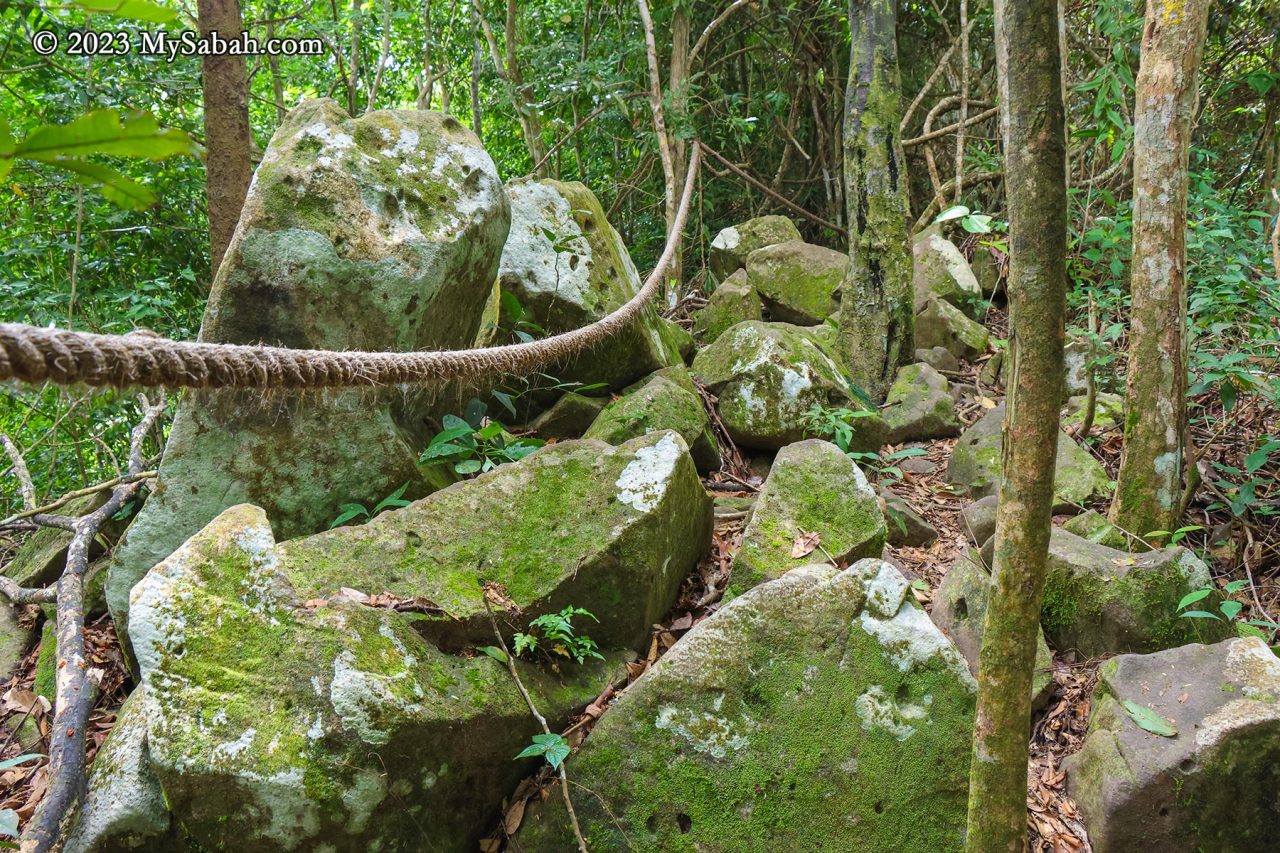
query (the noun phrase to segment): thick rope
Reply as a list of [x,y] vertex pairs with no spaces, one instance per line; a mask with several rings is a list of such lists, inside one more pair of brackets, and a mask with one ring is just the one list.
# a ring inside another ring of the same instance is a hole
[[672,263],[686,222],[702,150],[697,142],[692,147],[689,170],[677,214],[660,259],[641,289],[624,306],[595,322],[569,332],[531,342],[479,349],[415,352],[367,352],[293,349],[277,347],[174,341],[141,331],[115,336],[0,323],[0,380],[16,379],[31,383],[52,382],[65,385],[218,388],[285,388],[300,389],[398,385],[441,386],[451,382],[472,382],[488,376],[527,374],[590,349],[634,323],[659,290],[663,276]]

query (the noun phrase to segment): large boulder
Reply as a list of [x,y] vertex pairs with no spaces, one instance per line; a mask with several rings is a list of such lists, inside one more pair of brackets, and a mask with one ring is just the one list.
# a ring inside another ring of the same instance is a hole
[[[494,165],[473,133],[452,117],[431,111],[374,111],[352,120],[332,100],[305,101],[279,126],[255,174],[236,231],[214,281],[200,335],[202,341],[337,350],[402,351],[467,348],[477,336],[509,224],[508,204]],[[119,632],[126,634],[129,590],[152,567],[229,506],[249,501],[265,509],[278,536],[291,537],[326,529],[346,502],[373,505],[408,482],[407,497],[420,497],[433,487],[415,463],[428,438],[426,398],[399,388],[315,392],[190,391],[178,406],[154,490],[114,555],[107,578],[107,599]]]
[[[817,564],[806,565],[738,597],[692,630],[603,716],[579,753],[568,761],[576,812],[591,850],[824,851],[953,851],[963,849],[975,684],[958,652],[911,599],[908,583],[892,565],[864,559],[843,571]],[[519,836],[520,849],[540,852],[574,849],[568,823],[558,795],[532,812]]]
[[713,342],[722,332],[738,323],[751,320],[761,320],[763,316],[760,297],[748,284],[746,270],[737,270],[708,296],[706,305],[695,313],[693,329],[695,336],[705,344]]
[[[1001,402],[965,431],[954,446],[948,470],[949,481],[975,497],[984,497],[995,493],[998,486],[1002,461],[1001,456],[1002,427],[1006,403]],[[1073,511],[1076,507],[1110,496],[1112,484],[1105,471],[1089,452],[1074,441],[1064,432],[1060,430],[1056,453],[1054,490],[1056,511]]]
[[[366,606],[347,597],[312,599],[293,581],[290,556],[276,546],[264,512],[242,504],[227,510],[146,575],[133,589],[130,633],[146,696],[146,746],[150,765],[179,827],[201,849],[251,851],[421,849],[424,831],[439,850],[472,849],[514,784],[530,767],[511,760],[539,729],[504,664],[484,655],[465,657],[443,653],[415,631],[410,618],[389,607]],[[516,664],[539,710],[555,725],[602,690],[621,657],[611,652],[608,660],[564,667],[559,676],[532,662]]]
[[916,310],[923,309],[931,295],[948,302],[972,318],[978,318],[983,296],[983,291],[968,263],[957,247],[943,235],[941,225],[933,225],[916,235],[913,241],[913,285]]
[[563,439],[580,437],[590,426],[608,402],[605,398],[588,397],[574,392],[566,392],[546,411],[542,413],[529,424],[529,428],[541,439]]
[[[727,594],[733,596],[815,559],[812,553],[843,563],[861,558],[881,555],[887,531],[878,496],[856,464],[831,442],[813,439],[792,444],[780,450],[759,493],[733,564]],[[807,534],[816,534],[818,538],[812,547],[796,549],[796,543]],[[793,558],[793,549],[804,552]]]
[[[813,407],[855,407],[852,386],[829,347],[827,335],[820,328],[808,329],[787,324],[754,321],[736,324],[696,355],[691,372],[719,399],[718,412],[731,438],[741,446],[762,449],[775,449],[801,439],[809,433],[808,414]],[[879,416],[856,418],[852,450],[876,452],[884,442],[885,423]]]
[[791,219],[780,215],[769,215],[749,220],[741,224],[722,229],[711,242],[710,267],[716,279],[723,282],[737,270],[745,268],[747,257],[754,251],[763,247],[794,240],[801,240],[801,235]]
[[901,367],[887,395],[881,414],[889,428],[885,438],[887,443],[898,444],[905,442],[950,437],[960,435],[960,423],[951,393],[949,381],[928,364],[920,363]]
[[905,500],[886,488],[880,488],[878,492],[880,497],[887,530],[887,542],[894,546],[923,547],[937,540],[938,533],[935,527],[931,524]]
[[[1179,546],[1134,555],[1091,542],[1057,527],[1051,532],[1041,619],[1046,636],[1056,649],[1074,649],[1088,657],[1131,652],[1152,652],[1191,642],[1214,642],[1232,634],[1231,627],[1222,621],[1181,617],[1177,605],[1187,593],[1210,585],[1209,568],[1190,551]],[[991,564],[994,543],[989,541],[983,549],[983,558]],[[1216,609],[1216,593],[1204,609]]]
[[[1182,853],[1201,851],[1244,853],[1275,849],[1280,826],[1275,794],[1280,786],[1280,661],[1261,639],[1237,638],[1209,646],[1194,644],[1149,655],[1124,655],[1106,662],[1100,669],[1087,736],[1081,751],[1065,760],[1070,794],[1080,807],[1094,851],[1101,853],[1154,850]],[[1132,713],[1157,714],[1177,732],[1172,737],[1158,736],[1139,726]]]
[[941,347],[957,358],[972,361],[985,352],[990,342],[989,334],[983,326],[968,317],[948,301],[930,295],[922,308],[918,309],[915,319],[915,342],[917,347],[925,349]]
[[673,602],[681,582],[710,546],[712,507],[684,441],[676,432],[655,432],[614,447],[595,440],[561,442],[436,493],[401,510],[382,514],[368,523],[280,543],[271,553],[289,570],[293,586],[305,599],[334,597],[343,587],[431,601],[433,609],[415,619],[414,628],[447,650],[486,644],[493,638],[489,618],[479,594],[483,581],[501,584],[528,619],[572,605],[590,610],[600,622],[592,627],[591,636],[605,648],[639,647]]
[[[584,184],[526,177],[506,184],[511,210],[511,229],[500,262],[499,278],[502,291],[519,301],[521,316],[548,334],[563,333],[590,324],[621,307],[639,292],[643,283],[620,235],[613,229],[596,197]],[[562,382],[605,383],[618,390],[654,370],[683,363],[676,328],[651,305],[645,308],[640,319],[581,357],[544,369]]]
[[793,240],[758,249],[747,256],[746,267],[749,284],[759,295],[771,319],[801,325],[818,325],[837,310],[840,291],[848,266],[848,255],[820,246]]
[[[994,583],[978,552],[970,550],[969,554],[960,557],[951,567],[933,596],[931,615],[934,622],[954,643],[965,659],[975,677],[979,676],[979,660],[986,615]],[[1043,630],[1036,626],[1036,654],[1032,682],[1032,710],[1043,708],[1053,693],[1052,656],[1045,640]]]
[[608,404],[583,435],[586,439],[597,439],[616,446],[638,436],[662,430],[674,430],[684,439],[699,470],[705,472],[718,469],[721,464],[719,449],[711,423],[701,398],[684,367],[663,369],[627,390],[625,394]]

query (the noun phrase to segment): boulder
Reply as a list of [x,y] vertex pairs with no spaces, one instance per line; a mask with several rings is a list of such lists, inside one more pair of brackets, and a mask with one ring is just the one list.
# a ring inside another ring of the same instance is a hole
[[[1209,569],[1190,551],[1179,546],[1134,555],[1091,542],[1057,527],[1051,532],[1041,620],[1046,636],[1057,650],[1073,649],[1088,657],[1134,652],[1152,652],[1191,642],[1214,642],[1232,634],[1231,626],[1222,621],[1180,617],[1177,604],[1189,592],[1210,585]],[[994,543],[989,541],[983,549],[983,558],[990,565]],[[1218,600],[1216,594],[1204,603],[1203,609],[1214,611]]]
[[665,369],[627,390],[625,394],[607,405],[582,437],[596,439],[615,445],[621,444],[635,437],[661,430],[675,430],[684,439],[699,470],[705,472],[720,469],[721,460],[714,432],[701,398],[683,367]]
[[[388,607],[367,606],[344,597],[316,601],[292,582],[291,557],[276,546],[264,512],[242,504],[227,510],[146,575],[132,591],[130,633],[147,700],[146,743],[150,763],[175,821],[198,849],[251,851],[420,849],[426,825],[433,845],[448,850],[473,849],[507,794],[532,765],[511,760],[539,729],[504,664],[485,655],[462,657],[442,653],[414,630],[411,617]],[[622,657],[610,652],[608,660],[565,666],[558,676],[536,663],[516,663],[538,709],[558,728],[571,711],[598,695]]]
[[[975,677],[979,676],[979,659],[986,614],[989,604],[993,581],[988,571],[980,562],[981,558],[976,551],[960,557],[948,571],[932,598],[932,620],[954,643],[965,659]],[[1032,685],[1032,710],[1043,708],[1053,693],[1052,656],[1044,637],[1044,632],[1037,625],[1036,654]]]
[[367,523],[280,543],[271,553],[290,573],[291,582],[303,599],[332,598],[344,587],[430,601],[434,607],[414,619],[414,628],[448,651],[490,643],[493,631],[480,592],[483,582],[502,584],[527,620],[572,605],[590,610],[600,622],[592,625],[592,637],[604,648],[639,647],[671,605],[682,581],[710,546],[712,508],[683,439],[675,431],[655,432],[614,447],[595,440],[560,442],[434,494],[403,509],[380,515]]
[[[1097,430],[1106,431],[1123,428],[1124,395],[1101,392],[1096,395],[1093,426]],[[1069,398],[1066,403],[1062,421],[1063,428],[1071,428],[1083,424],[1085,406],[1087,402],[1087,395],[1077,395]]]
[[590,426],[607,404],[607,399],[586,396],[572,392],[566,392],[549,409],[541,414],[530,423],[529,428],[539,437],[545,440],[552,439],[560,440],[580,437]]
[[881,414],[888,427],[886,443],[900,444],[905,442],[959,436],[960,422],[950,393],[948,380],[927,364],[920,363],[901,367],[888,393]]
[[[21,587],[43,587],[55,582],[65,567],[67,549],[73,537],[73,532],[61,528],[40,526],[23,540],[0,572]],[[107,499],[109,492],[101,491],[69,501],[55,513],[70,517],[79,517],[89,513],[101,506]],[[90,546],[90,560],[105,551],[97,539]],[[103,527],[109,529],[112,525],[109,520]],[[112,531],[104,528],[103,532],[109,535]]]
[[[735,595],[818,558],[828,558],[842,564],[855,559],[880,555],[887,533],[877,494],[856,464],[831,442],[813,439],[794,443],[780,450],[760,491],[732,567],[727,596]],[[798,540],[806,534],[818,534],[817,545],[798,557],[791,556]]]
[[[718,413],[733,441],[743,447],[775,450],[808,435],[808,412],[816,405],[827,407],[856,407],[850,382],[825,341],[825,335],[816,330],[780,323],[752,322],[737,323],[696,355],[691,373],[718,398]],[[851,449],[876,452],[884,442],[885,424],[879,416],[856,418]]]
[[968,263],[957,247],[943,235],[941,225],[933,225],[916,235],[913,240],[913,287],[916,311],[924,309],[930,296],[947,301],[973,319],[980,317],[983,300],[983,292]]
[[914,355],[914,361],[927,364],[936,370],[956,373],[960,371],[959,361],[946,348],[938,346],[926,349],[916,349]]
[[1061,525],[1062,529],[1093,542],[1116,548],[1122,548],[1128,546],[1128,537],[1110,522],[1104,514],[1095,510],[1091,510],[1069,519]]
[[[965,431],[954,445],[948,471],[948,478],[953,485],[967,489],[972,496],[981,497],[994,494],[998,486],[1001,464],[1001,440],[1005,403],[1001,402]],[[1074,511],[1076,506],[1109,497],[1112,485],[1105,471],[1089,452],[1076,443],[1065,432],[1059,431],[1055,469],[1055,511]]]
[[749,220],[739,225],[729,227],[720,231],[711,243],[710,267],[717,280],[723,282],[737,270],[745,268],[747,257],[755,250],[775,244],[801,239],[800,233],[790,218],[779,215],[770,215]]
[[974,248],[972,257],[969,265],[974,277],[978,284],[984,297],[991,298],[1004,291],[1004,279],[1001,272],[1001,265],[997,258],[996,251],[984,246],[980,245]]
[[749,254],[746,261],[748,282],[758,295],[772,320],[808,326],[820,324],[837,310],[839,295],[848,266],[848,255],[820,246],[793,240],[758,249]]
[[998,495],[991,494],[963,507],[961,511],[961,525],[970,542],[979,547],[983,546],[995,532]]
[[705,344],[713,342],[722,332],[738,323],[751,320],[761,320],[763,316],[759,295],[747,283],[746,270],[738,270],[731,275],[711,293],[705,306],[694,314],[694,335]]
[[[568,776],[597,796],[574,794],[575,808],[591,850],[826,851],[951,851],[963,849],[975,684],[958,652],[911,599],[908,581],[889,564],[868,558],[843,571],[812,563],[745,593],[696,626],[603,716],[578,754],[568,760]],[[535,852],[573,850],[573,839],[558,795],[531,811],[518,838],[520,849]]]
[[1004,388],[1004,372],[1005,354],[1003,350],[997,350],[982,366],[979,373],[978,380],[983,387],[990,388]]
[[930,296],[915,316],[915,342],[918,347],[927,349],[941,346],[957,358],[971,361],[986,351],[989,344],[989,334],[983,326],[968,317],[949,302]]
[[887,489],[881,487],[878,491],[881,501],[881,506],[886,523],[888,543],[897,546],[920,547],[928,545],[937,539],[937,530],[930,524],[903,499]]
[[1064,348],[1064,381],[1063,398],[1086,394],[1088,386],[1088,363],[1090,347],[1087,341],[1075,336],[1069,336]]
[[[506,184],[511,210],[511,232],[501,255],[499,278],[501,290],[519,303],[521,318],[551,336],[588,325],[624,305],[642,288],[642,281],[620,235],[612,228],[596,196],[582,183],[523,177]],[[583,356],[544,369],[561,382],[604,383],[616,391],[661,367],[683,363],[680,351],[682,337],[673,323],[661,318],[653,306],[645,307],[640,319]]]
[[[1276,807],[1277,774],[1280,767],[1280,662],[1263,641],[1255,638],[1233,638],[1214,645],[1188,645],[1149,655],[1124,655],[1105,662],[1100,669],[1087,736],[1082,749],[1065,760],[1070,794],[1080,807],[1093,849],[1099,853],[1146,850],[1193,853],[1206,850],[1239,853],[1274,849],[1280,832],[1280,809]],[[1125,703],[1156,713],[1177,731],[1173,737],[1158,736],[1138,726]]]
[[[236,231],[214,281],[200,335],[202,341],[336,350],[407,351],[466,348],[476,339],[508,227],[508,206],[496,168],[473,133],[451,116],[431,111],[373,111],[353,120],[331,100],[302,102],[278,128],[258,167]],[[193,390],[181,400],[171,428],[156,486],[113,558],[107,575],[107,600],[121,637],[126,635],[129,591],[144,574],[227,507],[248,501],[264,508],[281,538],[325,530],[347,502],[374,505],[406,483],[409,499],[426,494],[433,486],[415,463],[429,437],[427,396],[395,388],[324,392]]]

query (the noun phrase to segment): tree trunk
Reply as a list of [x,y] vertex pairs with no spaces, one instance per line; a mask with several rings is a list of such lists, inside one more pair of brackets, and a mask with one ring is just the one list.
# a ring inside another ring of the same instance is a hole
[[[244,56],[207,56],[202,58],[202,81],[204,109],[207,180],[206,184],[211,262],[211,276],[215,276],[236,227],[252,176],[251,146],[252,142],[247,109],[248,87]],[[198,25],[202,35],[215,32],[228,41],[237,39],[242,31],[241,13],[238,0],[198,0]]]
[[[688,162],[687,142],[680,136],[679,129],[688,122],[688,83],[690,40],[690,16],[688,6],[680,3],[673,11],[672,24],[672,51],[669,66],[668,85],[671,95],[672,113],[677,125],[677,133],[668,128],[671,144],[674,197],[667,198],[666,209],[666,224],[668,235],[672,229],[680,192],[684,186]],[[678,288],[683,279],[683,248],[679,243],[667,278],[674,279]]]
[[894,0],[851,0],[849,14],[852,46],[848,85],[845,99],[844,172],[848,216],[850,265],[844,283],[840,314],[841,344],[853,380],[875,399],[883,399],[899,365],[911,354],[913,334],[912,256],[908,228],[909,213],[905,162],[897,130],[901,116],[900,87],[896,42],[896,9]]
[[1009,241],[1010,362],[993,567],[994,589],[984,626],[973,750],[966,849],[974,853],[1019,852],[1026,846],[1026,780],[1031,707],[1031,686],[1049,540],[1063,363],[1067,233],[1066,150],[1057,0],[996,0],[996,52],[1010,230]]
[[1176,527],[1182,485],[1187,361],[1185,330],[1187,312],[1185,244],[1188,152],[1197,95],[1197,75],[1205,38],[1209,3],[1205,0],[1148,0],[1140,68],[1136,83],[1134,130],[1134,189],[1131,288],[1132,303],[1123,449],[1116,491],[1110,511],[1111,521],[1135,536]]

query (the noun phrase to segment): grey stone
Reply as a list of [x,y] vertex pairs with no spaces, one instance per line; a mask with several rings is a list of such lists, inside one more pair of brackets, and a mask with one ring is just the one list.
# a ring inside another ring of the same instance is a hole
[[886,524],[888,542],[893,545],[915,547],[925,546],[937,540],[937,530],[930,524],[903,499],[887,489],[881,488],[879,492]]
[[741,322],[762,319],[763,315],[760,297],[748,284],[745,269],[736,271],[709,295],[706,305],[694,314],[694,334],[705,344],[710,344],[725,330]]
[[925,349],[915,349],[914,361],[928,364],[936,370],[955,373],[960,371],[959,361],[946,348],[939,346]]
[[720,231],[711,243],[710,267],[717,280],[723,282],[737,270],[745,268],[748,255],[759,248],[793,240],[799,240],[801,236],[793,222],[786,216],[770,215],[756,218],[735,226],[728,227]]
[[848,255],[824,247],[794,240],[758,249],[747,256],[746,267],[749,285],[759,296],[772,320],[806,326],[818,325],[837,310],[839,295],[848,266]]
[[971,361],[986,351],[989,344],[989,335],[985,328],[965,315],[949,302],[930,296],[926,301],[923,308],[917,310],[915,321],[915,342],[918,347],[927,349],[941,346],[957,358]]
[[947,301],[974,319],[979,316],[983,293],[968,263],[957,247],[942,234],[941,225],[932,225],[913,238],[913,286],[916,311],[923,310],[930,296]]
[[996,525],[996,513],[998,502],[998,496],[993,494],[982,498],[967,505],[961,511],[961,526],[972,544],[981,547],[994,534]]
[[590,397],[568,391],[560,397],[552,407],[538,416],[529,426],[537,436],[543,439],[566,439],[580,437],[589,428],[608,402],[606,398]]
[[960,434],[960,422],[950,393],[948,380],[927,364],[919,363],[900,368],[887,396],[881,414],[889,428],[885,441],[891,444],[956,436]]

